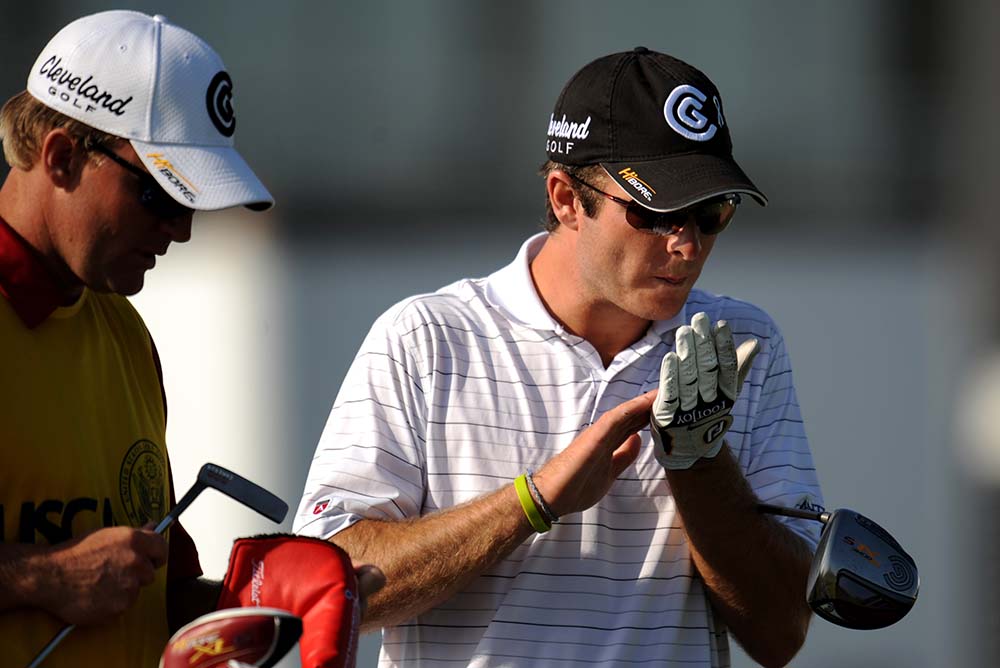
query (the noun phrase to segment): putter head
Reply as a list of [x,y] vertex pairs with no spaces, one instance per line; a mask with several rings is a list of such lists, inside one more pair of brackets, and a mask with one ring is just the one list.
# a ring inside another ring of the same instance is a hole
[[282,522],[287,514],[288,508],[287,504],[278,497],[264,488],[221,466],[207,462],[200,468],[196,484],[209,488],[215,489],[277,523]]
[[835,624],[854,629],[874,629],[886,627],[898,621],[909,612],[916,600],[919,588],[919,578],[915,562],[885,530],[873,521],[850,509],[839,509],[832,512],[822,532],[807,583],[807,601],[817,615]]

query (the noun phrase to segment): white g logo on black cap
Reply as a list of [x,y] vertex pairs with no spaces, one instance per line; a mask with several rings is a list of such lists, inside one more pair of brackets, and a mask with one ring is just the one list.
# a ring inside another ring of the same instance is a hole
[[206,101],[209,116],[215,126],[223,136],[230,137],[235,133],[235,115],[232,104],[232,91],[233,85],[230,77],[226,71],[220,71],[213,78],[207,90]]
[[718,98],[714,98],[714,105],[718,115],[718,124],[710,123],[708,118],[701,112],[708,97],[698,89],[690,85],[683,85],[675,87],[666,100],[663,110],[666,121],[673,130],[685,138],[695,141],[709,141],[724,123]]

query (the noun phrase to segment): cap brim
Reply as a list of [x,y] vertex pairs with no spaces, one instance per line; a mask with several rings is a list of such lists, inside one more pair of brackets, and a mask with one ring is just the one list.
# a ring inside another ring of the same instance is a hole
[[709,198],[730,193],[750,194],[761,206],[766,206],[768,200],[737,164],[731,158],[699,153],[682,155],[651,161],[605,162],[600,163],[612,178],[641,205],[652,210],[664,212],[677,210]]
[[132,139],[131,144],[144,165],[164,190],[180,203],[196,210],[218,210],[242,205],[254,210],[263,211],[274,205],[274,199],[240,155],[234,148],[226,146],[196,146],[172,144],[153,144]]

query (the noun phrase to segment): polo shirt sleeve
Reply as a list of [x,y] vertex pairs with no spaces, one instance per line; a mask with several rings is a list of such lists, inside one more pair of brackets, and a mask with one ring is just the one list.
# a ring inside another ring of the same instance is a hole
[[413,354],[411,341],[420,335],[422,328],[404,302],[386,313],[375,322],[346,375],[316,449],[293,526],[294,533],[326,539],[362,519],[398,520],[420,516],[426,488],[426,468],[424,458],[426,411],[423,388],[425,380],[420,367],[427,363]]
[[[749,391],[751,395],[751,408],[747,421],[749,429],[749,449],[740,455],[746,476],[755,493],[763,503],[809,509],[822,509],[823,500],[801,414],[793,381],[790,359],[781,332],[770,322],[771,330],[762,344],[762,354],[758,356],[750,376]],[[819,539],[821,524],[814,521],[781,517],[774,517],[807,541],[814,551]]]

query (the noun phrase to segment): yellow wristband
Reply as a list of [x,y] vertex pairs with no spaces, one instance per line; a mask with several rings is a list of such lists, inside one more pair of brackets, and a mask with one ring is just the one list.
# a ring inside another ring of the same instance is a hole
[[526,479],[526,474],[522,474],[514,480],[514,484],[516,492],[523,510],[529,522],[535,531],[539,533],[544,533],[550,530],[551,526],[543,519],[530,492]]

